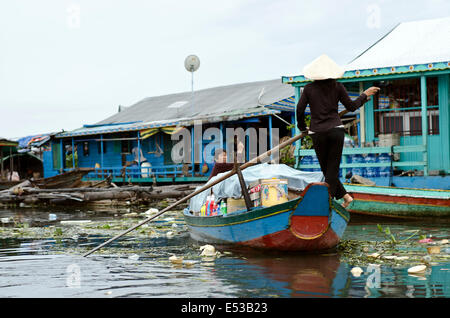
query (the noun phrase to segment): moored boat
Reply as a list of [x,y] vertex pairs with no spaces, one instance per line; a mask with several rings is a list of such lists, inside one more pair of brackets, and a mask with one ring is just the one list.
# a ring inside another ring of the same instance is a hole
[[225,215],[209,216],[197,216],[190,212],[188,207],[184,211],[184,217],[191,236],[195,240],[206,243],[223,245],[230,244],[255,248],[285,251],[314,251],[331,249],[339,243],[349,221],[349,213],[337,202],[331,199],[328,190],[328,184],[321,182],[309,184],[298,197],[283,203],[267,207],[262,206],[251,208],[249,211],[245,209]]
[[47,189],[68,188],[77,187],[81,182],[83,177],[90,172],[94,171],[94,168],[76,168],[76,169],[51,177],[38,179],[34,180],[30,180],[33,186],[43,189]]
[[343,184],[346,189],[354,199],[347,209],[351,213],[377,216],[409,218],[434,217],[444,218],[445,217],[450,217],[450,190],[400,188],[379,186],[352,185]]

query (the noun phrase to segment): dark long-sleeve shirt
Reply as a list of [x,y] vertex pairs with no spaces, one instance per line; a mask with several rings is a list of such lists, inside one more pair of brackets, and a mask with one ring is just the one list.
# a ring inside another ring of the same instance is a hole
[[305,114],[305,109],[308,104],[310,105],[311,119],[309,130],[313,132],[323,132],[342,124],[338,111],[338,102],[340,101],[348,111],[354,111],[363,105],[368,100],[367,95],[363,93],[354,100],[351,99],[342,83],[337,82],[334,80],[321,80],[307,84],[304,88],[297,106],[297,124],[300,131],[306,131]]

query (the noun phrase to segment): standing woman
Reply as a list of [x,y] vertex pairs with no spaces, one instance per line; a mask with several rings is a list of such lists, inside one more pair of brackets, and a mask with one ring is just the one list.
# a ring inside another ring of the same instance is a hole
[[[326,55],[322,55],[304,68],[303,73],[306,78],[313,80],[313,82],[305,86],[297,106],[297,125],[301,132],[306,132],[311,136],[316,154],[320,164],[321,169],[325,177],[325,182],[329,183],[329,190],[331,197],[338,199],[344,198],[344,203],[341,205],[346,209],[353,199],[346,191],[339,179],[339,170],[344,140],[344,128],[338,112],[338,102],[340,101],[348,111],[354,111],[360,107],[369,100],[369,96],[376,94],[380,89],[376,87],[370,87],[354,100],[351,99],[342,83],[337,82],[336,79],[341,77],[344,73],[344,69],[339,66]],[[310,127],[306,127],[305,118],[305,109],[308,104],[310,105],[311,118]]]

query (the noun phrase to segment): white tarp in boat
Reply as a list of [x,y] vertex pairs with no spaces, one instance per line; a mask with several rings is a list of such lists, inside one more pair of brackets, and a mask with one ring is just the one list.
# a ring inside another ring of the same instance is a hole
[[[303,190],[309,183],[318,182],[324,182],[324,177],[322,172],[308,172],[295,169],[283,164],[273,164],[264,163],[249,167],[242,171],[243,176],[246,184],[247,185],[260,179],[269,179],[271,178],[288,179],[288,187],[295,190]],[[202,206],[206,201],[207,196],[211,194],[211,189],[216,201],[223,198],[240,198],[242,195],[238,177],[236,174],[217,184],[211,188],[191,198],[190,201],[190,211],[199,212]],[[229,172],[225,172],[217,175],[210,179],[206,184],[211,183],[219,178]],[[204,186],[198,186],[196,190]]]

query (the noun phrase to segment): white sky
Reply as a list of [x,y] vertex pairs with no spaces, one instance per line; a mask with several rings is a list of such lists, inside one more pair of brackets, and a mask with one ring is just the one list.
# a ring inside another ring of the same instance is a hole
[[117,112],[118,105],[129,106],[146,97],[190,91],[191,77],[184,67],[184,58],[190,54],[197,54],[201,61],[200,69],[194,74],[195,90],[231,84],[280,78],[284,75],[296,75],[308,63],[319,55],[325,53],[342,65],[349,62],[400,22],[450,16],[450,0],[339,0],[221,0],[161,0],[0,0],[0,136],[10,138],[78,128],[85,124],[93,124]]

